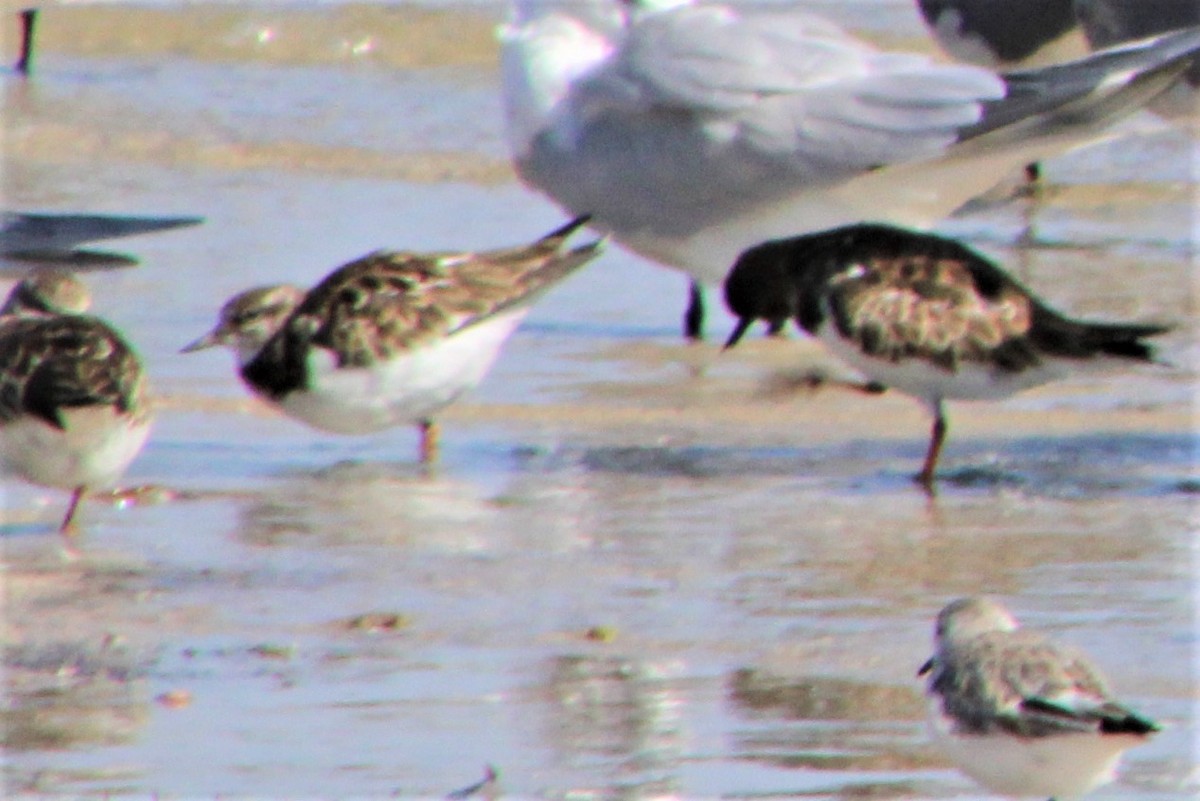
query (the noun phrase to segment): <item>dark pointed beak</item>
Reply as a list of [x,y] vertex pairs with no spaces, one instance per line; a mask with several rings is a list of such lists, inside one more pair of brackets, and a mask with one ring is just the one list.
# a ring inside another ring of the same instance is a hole
[[206,334],[182,348],[180,353],[189,353],[224,344],[222,338],[217,331],[214,330]]
[[745,317],[739,320],[734,330],[723,346],[723,350],[727,350],[735,346],[753,323],[753,318]]

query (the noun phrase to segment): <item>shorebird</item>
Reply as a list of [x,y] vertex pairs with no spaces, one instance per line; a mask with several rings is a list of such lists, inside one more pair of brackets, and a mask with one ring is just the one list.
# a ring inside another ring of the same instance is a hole
[[602,249],[603,239],[566,250],[568,237],[587,222],[582,216],[528,245],[495,250],[433,253],[377,251],[338,268],[309,292],[290,285],[259,287],[239,294],[223,305],[216,328],[184,348],[184,353],[223,344],[236,352],[242,378],[250,390],[291,416],[319,429],[337,433],[364,434],[403,424],[418,424],[421,432],[421,458],[425,463],[436,459],[438,432],[432,416],[482,380],[507,340],[542,293],[596,256]]
[[[1198,59],[1200,29],[1164,35],[1052,67],[1003,75],[976,66],[939,63],[924,55],[884,52],[852,37],[827,20],[785,4],[725,4],[667,0],[517,0],[511,21],[501,29],[503,86],[510,152],[521,180],[573,214],[591,214],[593,226],[646,258],[687,272],[698,285],[720,283],[738,254],[763,241],[870,220],[923,228],[933,225],[1024,166],[1103,136],[1110,124],[1163,92]],[[691,303],[685,329],[690,336],[699,336],[703,306]]]
[[1052,309],[981,254],[947,237],[873,224],[859,224],[810,235],[765,243],[745,252],[736,262],[725,284],[726,305],[740,321],[724,347],[733,347],[756,319],[777,323],[793,319],[801,329],[821,340],[831,352],[877,384],[896,389],[926,402],[934,417],[926,459],[916,479],[929,489],[948,428],[944,402],[951,399],[999,399],[1053,380],[1085,367],[1113,367],[1154,360],[1151,348],[1141,340],[1167,332],[1168,325],[1071,320]]
[[1115,700],[1096,668],[1080,653],[1054,645],[1038,635],[1022,631],[1011,614],[995,601],[974,597],[952,601],[937,615],[934,656],[920,668],[918,676],[928,675],[929,720],[932,736],[960,770],[991,791],[1015,797],[1050,796],[1052,801],[1070,801],[1112,780],[1122,752],[1142,743],[1161,727]]
[[151,424],[143,365],[134,350],[116,330],[98,318],[84,314],[90,305],[90,293],[72,275],[57,271],[39,271],[14,287],[0,312],[0,457],[7,468],[33,483],[73,491],[59,531],[70,534],[79,503],[87,491],[113,485],[144,446]]

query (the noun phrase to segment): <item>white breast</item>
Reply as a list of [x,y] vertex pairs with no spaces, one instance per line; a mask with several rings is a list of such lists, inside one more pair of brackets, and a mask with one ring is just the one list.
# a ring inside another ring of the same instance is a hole
[[818,331],[818,337],[834,355],[867,377],[906,394],[931,402],[941,399],[978,400],[1000,399],[1063,377],[1068,372],[1060,362],[1048,359],[1040,366],[1016,372],[1006,371],[981,362],[964,362],[953,372],[916,356],[895,361],[869,356],[863,353],[856,343],[847,340],[840,335],[832,321],[827,320]]
[[1086,733],[1063,734],[1040,737],[1020,737],[1008,734],[970,735],[952,733],[952,723],[940,715],[940,710],[934,710],[929,721],[932,738],[962,772],[994,792],[1012,796],[1067,799],[1079,797],[1112,780],[1122,752],[1143,740],[1133,735],[1105,735]]
[[6,467],[39,485],[71,489],[80,486],[95,488],[109,487],[116,483],[143,446],[150,429],[149,418],[135,420],[120,414],[112,406],[75,408],[64,413],[65,430],[58,429],[35,417],[26,416],[0,427],[0,455]]
[[319,429],[336,433],[365,434],[426,419],[480,383],[498,356],[502,346],[530,309],[526,307],[509,311],[467,328],[451,336],[367,368],[337,368],[328,351],[315,348],[309,362],[310,390],[288,394],[280,405],[286,413]]

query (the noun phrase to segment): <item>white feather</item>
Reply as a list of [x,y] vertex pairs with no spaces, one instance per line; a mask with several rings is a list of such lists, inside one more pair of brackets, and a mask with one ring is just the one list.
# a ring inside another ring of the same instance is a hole
[[502,346],[531,308],[524,306],[500,314],[441,339],[417,347],[396,357],[368,367],[338,368],[329,352],[315,347],[309,359],[310,388],[288,394],[280,405],[287,414],[325,431],[348,434],[367,434],[395,426],[416,423],[426,419],[480,383],[498,356]]

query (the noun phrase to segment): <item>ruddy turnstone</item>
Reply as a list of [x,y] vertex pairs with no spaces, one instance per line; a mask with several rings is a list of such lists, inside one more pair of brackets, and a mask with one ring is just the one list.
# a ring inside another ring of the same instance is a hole
[[6,467],[36,484],[72,490],[71,500],[59,531],[70,532],[79,502],[87,491],[113,485],[143,447],[151,425],[143,366],[137,354],[119,333],[101,319],[84,314],[91,302],[86,288],[66,272],[40,271],[19,283],[11,292],[0,314],[0,456]]
[[529,245],[479,252],[424,253],[377,251],[338,268],[309,292],[287,285],[255,288],[237,295],[224,305],[216,328],[184,348],[184,353],[222,344],[236,351],[242,379],[253,392],[315,428],[336,433],[364,434],[403,424],[420,425],[422,461],[431,461],[437,454],[437,430],[431,416],[480,382],[538,296],[601,252],[603,239],[565,250],[568,237],[588,221],[582,216]]
[[928,452],[917,480],[929,488],[948,427],[943,404],[948,399],[999,399],[1058,378],[1088,363],[1153,362],[1152,348],[1141,340],[1169,331],[1166,325],[1076,321],[1051,309],[985,257],[957,242],[940,236],[873,224],[860,224],[811,235],[764,243],[741,254],[725,283],[726,303],[739,322],[725,346],[732,348],[755,320],[781,321],[789,318],[824,343],[834,354],[872,380],[925,401],[934,417]]
[[1160,726],[1121,704],[1112,695],[1100,675],[1082,654],[1055,646],[1039,636],[1019,630],[1015,618],[999,604],[984,598],[963,598],[948,604],[937,616],[934,656],[921,667],[918,675],[928,675],[930,726],[934,739],[963,773],[994,792],[1018,797],[1037,796],[1068,801],[1112,780],[1123,751],[1146,741]]
[[[923,228],[931,226],[1024,166],[1101,137],[1111,123],[1164,91],[1198,58],[1200,29],[1168,34],[1062,65],[1005,75],[972,65],[944,64],[922,55],[882,52],[850,36],[828,21],[791,5],[650,0],[516,0],[513,18],[501,31],[503,84],[510,148],[520,178],[573,214],[592,214],[594,227],[649,259],[687,272],[698,285],[720,283],[738,254],[759,242],[869,220]],[[698,337],[703,314],[695,284],[685,333]]]

